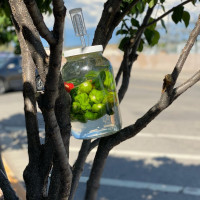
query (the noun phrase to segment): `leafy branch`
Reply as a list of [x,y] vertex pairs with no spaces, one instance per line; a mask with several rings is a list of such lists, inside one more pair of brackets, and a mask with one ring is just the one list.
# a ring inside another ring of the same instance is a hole
[[[198,71],[194,76],[189,79],[184,83],[175,89],[174,86],[183,66],[192,47],[196,39],[200,32],[200,15],[195,27],[191,33],[186,45],[183,50],[175,67],[172,73],[165,76],[164,80],[163,87],[160,99],[154,106],[147,111],[147,113],[140,118],[133,124],[121,130],[115,134],[101,139],[97,150],[91,172],[87,184],[87,188],[86,195],[85,199],[90,200],[95,199],[97,194],[97,189],[98,189],[101,176],[107,158],[111,149],[122,142],[135,136],[144,128],[164,110],[173,103],[173,101],[190,87],[200,80],[200,72]],[[178,71],[178,73],[174,72]]]

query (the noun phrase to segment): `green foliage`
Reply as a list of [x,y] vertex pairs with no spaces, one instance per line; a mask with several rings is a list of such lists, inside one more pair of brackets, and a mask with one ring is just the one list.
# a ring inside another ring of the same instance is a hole
[[181,22],[184,8],[183,6],[179,6],[175,8],[172,15],[172,20],[177,24],[179,22]]
[[160,38],[160,35],[158,31],[149,29],[146,29],[144,33],[145,37],[147,41],[150,46],[153,46],[157,44]]
[[186,27],[188,27],[190,19],[190,15],[187,11],[183,11],[183,13],[182,18],[184,22]]
[[167,29],[165,23],[163,19],[161,19],[161,24],[162,26],[165,30],[167,33]]
[[51,4],[52,0],[36,0],[36,2],[39,8],[41,13],[51,14],[52,12]]
[[149,0],[148,2],[149,4],[150,9],[151,8],[155,6],[157,4],[158,0]]
[[[15,54],[19,54],[21,53],[19,44],[11,19],[11,11],[9,5],[8,0],[0,0],[0,45],[2,45],[13,44],[15,48],[14,52]],[[52,11],[51,4],[52,0],[36,0],[37,4],[39,8],[42,13],[50,14]]]
[[[141,22],[141,18],[143,19],[146,13],[147,9],[147,8],[151,8],[155,7],[155,9],[162,8],[163,12],[166,12],[165,5],[166,0],[140,0],[130,11],[122,22],[120,30],[118,30],[116,34],[118,35],[122,35],[123,37],[119,45],[119,49],[123,51],[124,51],[127,46],[133,41],[137,33],[143,28]],[[137,51],[141,52],[142,51],[145,44],[151,46],[157,45],[159,41],[160,37],[160,35],[158,31],[157,30],[157,23],[154,23],[147,27],[146,28],[146,29],[139,42],[140,42]],[[184,22],[186,28],[189,24],[190,20],[190,13],[184,10],[184,6],[178,6],[176,7],[175,7],[172,13],[172,19],[175,24],[179,23],[180,22]],[[123,10],[134,0],[123,0],[122,4],[121,5],[121,12],[125,11]],[[160,22],[163,28],[167,33],[167,28],[165,24],[163,19],[160,19]],[[149,22],[147,24],[152,22],[156,19],[150,18]],[[195,5],[197,1],[198,0],[194,0],[191,2]]]

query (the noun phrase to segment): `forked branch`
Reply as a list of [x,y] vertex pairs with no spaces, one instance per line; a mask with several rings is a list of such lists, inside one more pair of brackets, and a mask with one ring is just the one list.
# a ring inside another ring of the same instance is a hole
[[[177,79],[179,75],[189,53],[197,37],[200,32],[200,15],[195,27],[192,31],[185,47],[181,54],[172,74],[166,75],[164,79],[164,87],[163,85],[164,90],[162,90],[160,100],[151,108],[147,112],[147,113],[140,118],[133,124],[121,130],[115,134],[101,139],[99,146],[97,150],[89,179],[87,183],[87,190],[85,199],[89,200],[93,200],[97,195],[97,191],[105,162],[109,153],[109,151],[117,145],[126,140],[135,136],[144,128],[164,110],[173,103],[174,100],[190,87],[196,83],[200,78],[200,72],[197,72],[193,77],[177,88],[174,88],[174,83]],[[179,71],[175,75],[175,81],[172,76],[174,71]]]
[[41,36],[42,37],[50,44],[55,44],[56,42],[56,41],[51,31],[49,31],[49,30],[44,22],[43,17],[40,11],[39,10],[39,9],[35,0],[24,0],[25,3],[32,19],[35,26],[39,32]]
[[121,21],[133,7],[137,4],[139,0],[135,0],[130,3],[125,9],[124,12],[120,12],[120,6],[122,2],[122,0],[108,0],[104,5],[104,9],[100,20],[98,24],[97,28],[95,32],[94,40],[93,41],[93,45],[103,45],[103,48],[105,48],[108,43],[108,42],[112,36],[114,29],[118,26]]

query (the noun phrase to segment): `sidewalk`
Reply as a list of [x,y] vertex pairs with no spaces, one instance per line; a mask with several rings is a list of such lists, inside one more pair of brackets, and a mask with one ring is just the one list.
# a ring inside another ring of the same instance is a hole
[[[15,130],[11,127],[5,127],[1,126],[0,129],[0,140],[2,151],[2,157],[4,165],[8,178],[10,181],[12,186],[16,192],[20,199],[24,200],[26,199],[26,195],[25,188],[23,180],[23,171],[28,162],[27,145],[26,139],[26,135],[24,130],[18,131],[20,130]],[[1,198],[1,194],[0,192],[0,196]]]

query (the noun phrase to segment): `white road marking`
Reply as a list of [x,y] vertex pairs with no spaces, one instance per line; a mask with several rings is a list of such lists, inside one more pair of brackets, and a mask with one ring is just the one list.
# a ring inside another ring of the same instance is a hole
[[[167,138],[174,139],[187,140],[191,140],[200,141],[200,136],[181,135],[172,134],[156,133],[150,133],[143,132],[139,133],[136,137],[141,137],[158,138]],[[13,126],[4,126],[0,125],[0,129],[3,130],[3,129],[7,131],[24,131],[26,130],[25,127],[15,126],[17,127]],[[44,132],[46,130],[43,128],[39,128],[40,132]]]
[[167,134],[159,133],[161,134],[157,133],[158,134],[150,133],[144,133],[142,132],[138,134],[137,137],[145,137],[160,138],[169,138],[174,139],[189,140],[196,140],[200,141],[200,137],[198,136],[181,135],[171,134]]
[[[118,187],[130,188],[137,189],[145,189],[162,192],[176,193],[180,193],[181,192],[184,194],[199,196],[200,196],[200,188],[185,187],[183,186],[171,185],[159,183],[144,182],[138,181],[122,180],[107,178],[101,178],[100,184],[102,185]],[[80,182],[85,183],[87,182],[88,178],[89,177],[81,177],[80,180]]]
[[[153,152],[137,151],[113,149],[112,151],[111,149],[110,155],[116,156],[131,157],[131,156],[136,157],[142,157],[146,158],[146,157],[150,158],[157,157],[166,157],[174,159],[178,159],[195,160],[200,160],[200,155],[189,154],[185,154],[167,153]],[[179,135],[175,135],[163,134],[164,133],[159,134],[145,133],[139,133],[137,137],[142,137],[161,138],[168,138],[175,139],[188,140],[199,141],[200,139],[200,137],[196,136],[188,136],[184,135],[184,136]],[[4,127],[0,127],[2,130],[11,131],[25,131],[25,127],[12,127],[6,126]],[[80,149],[75,147],[71,147],[70,150],[70,151],[79,152]],[[92,152],[94,153],[96,151],[95,148]],[[40,131],[44,131],[44,129],[40,129]]]
[[[158,157],[167,157],[172,159],[176,159],[193,160],[200,160],[200,156],[198,155],[187,154],[183,154],[165,153],[151,152],[133,151],[117,149],[118,150],[115,149],[111,150],[109,155],[117,156],[130,157],[128,156],[139,157],[147,157],[151,158]],[[70,151],[73,152],[79,152],[80,148],[72,147],[70,147]],[[96,149],[95,149],[90,152],[95,153],[96,151]]]

